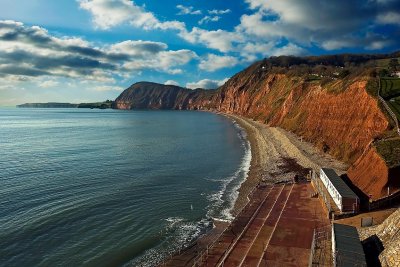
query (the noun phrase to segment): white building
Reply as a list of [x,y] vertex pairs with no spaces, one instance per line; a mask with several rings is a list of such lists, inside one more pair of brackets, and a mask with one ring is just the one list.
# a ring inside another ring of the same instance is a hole
[[336,173],[333,169],[325,168],[321,168],[320,173],[320,178],[330,195],[334,202],[341,212],[358,212],[359,208],[360,201],[356,194],[349,188],[346,184]]

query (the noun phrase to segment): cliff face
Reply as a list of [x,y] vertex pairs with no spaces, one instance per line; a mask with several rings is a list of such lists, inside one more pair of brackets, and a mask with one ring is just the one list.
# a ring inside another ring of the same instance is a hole
[[[141,83],[134,85],[122,93],[115,101],[116,108],[129,109],[141,108],[162,109],[210,110],[241,115],[254,119],[273,126],[278,126],[291,131],[303,137],[317,146],[321,149],[350,164],[356,163],[349,174],[350,179],[366,194],[372,193],[376,198],[380,197],[384,187],[391,178],[389,168],[377,153],[369,155],[367,159],[364,151],[369,148],[369,144],[388,129],[389,125],[388,121],[377,105],[377,101],[366,92],[367,78],[362,77],[345,82],[339,79],[330,82],[324,85],[320,82],[308,81],[304,79],[284,74],[269,74],[261,61],[231,78],[228,82],[217,90],[190,90],[173,86],[165,86],[146,83]],[[380,166],[376,172],[368,172],[375,166]],[[373,173],[375,178],[369,175]]]
[[390,138],[386,137],[371,143],[367,148],[361,157],[360,156],[348,171],[348,175],[352,178],[353,183],[366,192],[372,195],[372,199],[376,199],[387,195],[389,188],[389,193],[392,193],[400,188],[400,137]]
[[195,93],[191,90],[182,88],[175,86],[166,86],[158,84],[146,82],[142,82],[133,85],[129,88],[124,91],[115,101],[115,108],[120,109],[179,109],[181,105],[185,103],[187,98]]
[[[295,133],[316,144],[320,148],[345,161],[351,163],[359,157],[371,140],[386,130],[388,126],[388,121],[380,110],[375,99],[368,95],[365,89],[366,81],[358,81],[351,84],[342,93],[329,93],[327,89],[312,83],[307,83],[281,75],[274,75],[268,77],[255,88],[242,83],[228,83],[222,92],[218,94],[214,102],[219,103],[216,108],[219,111],[238,114],[258,120],[273,126],[280,126]],[[200,103],[199,108],[207,107],[204,103]],[[251,90],[244,88],[253,88]]]
[[394,177],[389,177],[389,169],[385,162],[377,152],[376,149],[371,146],[365,152],[349,169],[348,174],[354,184],[365,192],[372,196],[372,199],[377,199],[386,194],[385,191],[389,182],[389,178],[394,179]]

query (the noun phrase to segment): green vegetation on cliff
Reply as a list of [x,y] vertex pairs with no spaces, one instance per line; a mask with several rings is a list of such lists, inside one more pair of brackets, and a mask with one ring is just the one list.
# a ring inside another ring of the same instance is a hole
[[400,167],[400,138],[396,137],[392,138],[391,138],[380,140],[375,142],[374,145],[378,152],[382,157],[390,168]]

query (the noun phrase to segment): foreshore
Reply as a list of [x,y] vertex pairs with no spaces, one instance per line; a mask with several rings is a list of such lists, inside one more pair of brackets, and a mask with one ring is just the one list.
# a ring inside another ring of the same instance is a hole
[[[268,184],[289,180],[300,174],[306,175],[309,169],[317,169],[323,167],[329,167],[335,169],[338,173],[342,173],[346,171],[348,166],[343,163],[336,160],[328,154],[324,154],[311,144],[303,141],[296,135],[280,128],[274,127],[270,127],[262,123],[237,115],[221,113],[216,113],[225,116],[234,121],[246,132],[248,141],[250,142],[252,158],[248,175],[239,188],[238,197],[231,212],[234,217],[238,216],[242,210],[251,199],[249,199],[250,193],[256,188],[259,183]],[[214,228],[207,234],[199,238],[195,244],[183,252],[164,262],[159,266],[186,266],[186,264],[180,264],[190,259],[194,259],[216,241],[226,228],[229,227],[229,223],[221,221],[214,221]]]
[[252,156],[250,169],[247,178],[240,187],[238,196],[232,212],[235,217],[249,201],[248,196],[251,192],[260,182],[269,183],[273,183],[290,179],[300,172],[310,168],[317,169],[328,166],[334,169],[339,173],[344,173],[349,166],[336,160],[328,154],[324,154],[311,144],[303,141],[296,135],[280,128],[271,127],[256,121],[240,116],[230,114],[218,113],[233,120],[237,123],[246,131],[248,139],[250,143]]

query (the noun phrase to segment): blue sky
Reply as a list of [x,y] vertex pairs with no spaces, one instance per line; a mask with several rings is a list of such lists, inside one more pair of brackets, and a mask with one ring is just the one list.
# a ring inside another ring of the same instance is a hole
[[256,60],[275,55],[301,55],[330,54],[348,52],[361,53],[391,52],[399,49],[400,31],[400,4],[398,0],[336,0],[285,0],[215,0],[211,1],[201,0],[56,0],[0,0],[0,105],[5,106],[28,102],[83,102],[113,99],[124,89],[137,81],[148,81],[179,85],[184,87],[213,89],[224,83],[227,79]]

